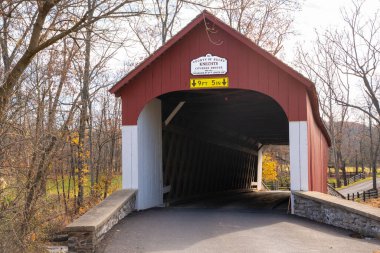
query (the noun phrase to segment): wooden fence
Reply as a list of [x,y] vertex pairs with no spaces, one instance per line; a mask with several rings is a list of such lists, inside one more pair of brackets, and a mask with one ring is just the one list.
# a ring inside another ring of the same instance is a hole
[[[357,174],[355,173],[357,172],[346,172],[346,177],[349,178],[353,177],[354,176],[360,174],[364,174],[368,176],[372,173],[368,173],[360,172]],[[330,172],[332,173],[328,173],[328,176],[331,177],[335,178],[336,177],[334,172]],[[341,171],[339,174],[340,178],[343,178],[343,174]]]
[[354,201],[358,199],[359,199],[365,202],[365,201],[371,199],[380,197],[379,196],[379,189],[371,189],[371,190],[360,192],[355,193],[347,194],[347,200],[351,200]]
[[335,189],[331,184],[327,184],[328,188],[328,194],[339,198],[345,199],[345,196],[341,194],[341,193],[336,190]]
[[348,180],[348,184],[351,184],[362,179],[365,179],[366,177],[364,173],[360,173],[356,175],[349,178]]
[[268,189],[271,190],[276,190],[289,191],[290,189],[290,185],[286,184],[288,185],[279,185],[281,184],[277,181],[271,181],[273,182],[268,182],[265,184]]
[[[353,183],[366,178],[366,175],[364,173],[360,173],[356,174],[352,173],[354,175],[350,177],[347,180],[347,185],[349,185]],[[335,183],[331,183],[331,186],[334,188],[336,188],[336,184]],[[341,185],[344,185],[344,180],[342,179],[340,179]]]

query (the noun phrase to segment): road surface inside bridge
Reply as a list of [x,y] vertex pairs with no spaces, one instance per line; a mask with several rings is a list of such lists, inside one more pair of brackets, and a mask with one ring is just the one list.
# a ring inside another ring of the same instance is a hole
[[289,192],[254,192],[252,193],[232,193],[194,200],[171,207],[165,208],[156,208],[132,213],[115,226],[106,236],[102,242],[98,252],[124,253],[129,252],[259,252],[293,252],[375,252],[380,249],[380,240],[368,238],[358,239],[352,237],[352,232],[311,221],[287,214]]

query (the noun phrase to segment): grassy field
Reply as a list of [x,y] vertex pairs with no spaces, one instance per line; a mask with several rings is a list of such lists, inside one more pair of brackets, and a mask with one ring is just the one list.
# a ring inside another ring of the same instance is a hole
[[[356,168],[354,167],[346,167],[346,172],[349,173],[354,173],[356,172]],[[370,168],[366,167],[365,166],[364,171],[365,173],[369,173],[371,172]],[[359,167],[358,170],[359,173],[362,173],[363,172],[361,167]],[[334,170],[336,169],[332,168],[329,170],[333,173],[336,171]],[[377,174],[380,174],[380,168],[377,168]]]
[[[66,196],[69,190],[71,196],[76,195],[78,190],[77,187],[77,178],[75,178],[76,182],[74,187],[74,178],[68,176],[64,176],[63,183],[61,177],[57,180],[50,178],[47,182],[47,193],[50,195],[57,195],[59,190],[59,194],[62,194],[63,190],[63,186]],[[108,189],[108,194],[118,189],[121,189],[122,178],[121,175],[112,175]],[[86,175],[84,182],[84,191],[85,197],[90,195],[91,190],[91,186],[90,175]],[[94,186],[94,189],[100,193],[104,193],[105,183],[105,177],[101,177],[99,184]],[[58,191],[57,188],[57,181],[58,183]]]
[[[346,172],[349,173],[354,173],[356,172],[356,168],[354,167],[346,167]],[[328,183],[331,184],[336,184],[336,180],[335,177],[329,177],[328,179]],[[365,166],[364,171],[366,174],[370,174],[371,171],[370,168],[366,167]],[[358,182],[362,182],[367,180],[371,180],[373,178],[371,177],[367,177],[366,179],[358,181]],[[380,176],[380,168],[377,168],[377,175]],[[361,167],[359,167],[358,172],[361,173],[363,172]],[[333,173],[336,171],[334,170],[336,169],[332,168],[328,171],[331,171]],[[342,175],[341,176],[341,180],[343,180]],[[341,189],[343,188],[338,188]]]
[[[341,177],[342,186],[338,188],[336,188],[336,190],[340,190],[348,187],[351,186],[364,182],[368,181],[372,181],[372,177],[369,176],[364,179],[359,180],[353,183],[346,186],[343,185],[343,180]],[[332,177],[329,177],[328,179],[328,183],[331,184],[335,184],[336,186],[336,178]],[[379,177],[380,175],[378,172],[377,176]]]

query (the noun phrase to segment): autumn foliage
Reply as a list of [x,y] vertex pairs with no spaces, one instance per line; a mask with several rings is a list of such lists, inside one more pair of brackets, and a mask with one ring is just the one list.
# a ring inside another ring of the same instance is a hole
[[278,165],[276,160],[272,158],[272,156],[268,154],[264,154],[266,155],[263,155],[263,171],[262,175],[263,179],[265,182],[276,181],[277,179],[277,167]]

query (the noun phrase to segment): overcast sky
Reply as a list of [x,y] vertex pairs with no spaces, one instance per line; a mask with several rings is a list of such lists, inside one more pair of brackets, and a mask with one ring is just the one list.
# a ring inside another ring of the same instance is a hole
[[[292,38],[285,43],[285,52],[287,61],[291,60],[295,45],[298,42],[304,45],[312,42],[315,37],[315,31],[322,32],[329,28],[338,28],[343,25],[341,12],[345,7],[350,9],[352,5],[351,0],[304,0],[301,11],[295,15],[294,29],[299,34]],[[371,17],[380,7],[380,0],[367,0],[366,4],[363,7],[363,12],[368,13]]]
[[[293,27],[297,35],[284,42],[284,49],[279,56],[282,59],[289,63],[293,62],[293,57],[297,44],[301,43],[303,47],[310,45],[315,38],[315,32],[316,30],[321,33],[328,28],[340,28],[343,24],[341,11],[345,8],[352,8],[351,0],[298,0],[303,2],[301,10],[295,14],[295,19]],[[139,61],[143,52],[143,51],[134,57],[133,53],[140,52],[140,50],[132,49],[132,55],[126,56],[124,51],[115,56],[112,65],[117,65],[121,66],[126,59],[133,62]],[[365,12],[370,16],[376,11],[380,9],[380,0],[367,0],[363,10]],[[182,26],[184,26],[199,14],[199,11],[190,10],[188,13],[183,13]],[[129,45],[127,46],[130,55],[132,46],[133,45]]]

